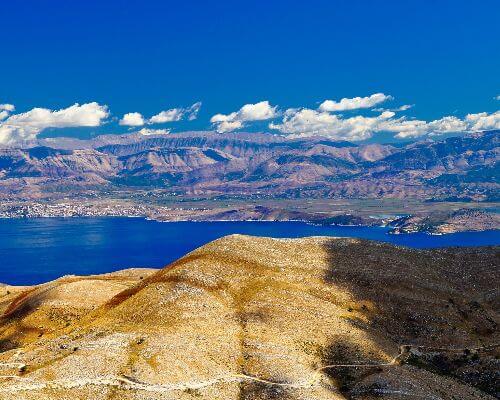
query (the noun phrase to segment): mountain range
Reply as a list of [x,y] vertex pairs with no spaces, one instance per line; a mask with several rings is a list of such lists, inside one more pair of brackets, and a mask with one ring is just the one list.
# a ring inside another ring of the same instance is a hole
[[211,132],[192,132],[155,136],[146,136],[138,134],[101,136],[91,140],[81,140],[66,138],[41,139],[26,146],[15,148],[0,148],[0,196],[7,198],[42,198],[63,195],[129,192],[152,189],[159,189],[174,193],[205,196],[281,197],[360,198],[418,198],[432,201],[451,200],[497,201],[499,185],[500,131],[490,131],[459,137],[453,137],[438,141],[430,140],[402,145],[374,144],[357,144],[333,141],[321,137],[288,139],[277,135],[253,133],[218,134]]

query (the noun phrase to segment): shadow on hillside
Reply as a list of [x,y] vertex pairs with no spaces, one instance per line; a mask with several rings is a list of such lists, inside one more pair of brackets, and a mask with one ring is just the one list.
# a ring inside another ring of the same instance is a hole
[[[498,248],[454,249],[428,251],[407,249],[374,242],[362,241],[331,240],[325,246],[329,267],[324,276],[324,281],[350,292],[355,300],[347,309],[352,325],[364,330],[373,342],[383,349],[390,343],[394,343],[395,353],[398,345],[407,344],[445,348],[456,348],[477,347],[498,342],[497,322],[498,296],[490,296],[495,292],[500,270]],[[432,372],[453,377],[492,394],[495,390],[490,383],[494,372],[493,354],[486,355],[487,360],[481,364],[477,356],[462,358],[458,361],[439,352],[433,356],[450,359],[445,368],[434,368],[432,362],[411,364]],[[322,357],[323,365],[348,362],[358,353],[358,359],[363,356],[353,343],[332,343]],[[345,368],[326,371],[336,382],[342,393],[349,398],[349,392],[358,381],[367,375]]]
[[286,389],[281,386],[277,385],[271,385],[259,382],[242,382],[239,387],[240,390],[238,398],[240,400],[293,400],[294,398]]

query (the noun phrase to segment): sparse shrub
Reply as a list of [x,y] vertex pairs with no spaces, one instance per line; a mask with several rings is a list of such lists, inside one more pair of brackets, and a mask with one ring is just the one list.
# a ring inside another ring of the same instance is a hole
[[200,391],[198,389],[188,388],[186,390],[185,388],[185,393],[192,395],[190,396],[200,397],[201,395]]

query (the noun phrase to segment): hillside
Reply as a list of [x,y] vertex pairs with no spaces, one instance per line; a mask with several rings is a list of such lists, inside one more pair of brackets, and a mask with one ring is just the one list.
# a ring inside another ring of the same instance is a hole
[[497,201],[499,186],[497,174],[499,154],[499,130],[480,134],[407,144],[401,147],[377,144],[355,144],[347,142],[336,142],[319,137],[294,139],[268,134],[192,132],[146,137],[136,134],[117,136],[109,135],[86,141],[71,139],[41,139],[28,148],[0,148],[0,198],[13,199],[40,199],[111,194],[129,197],[150,190],[157,190],[178,195],[255,197],[292,198],[301,197],[346,199],[367,198],[421,199],[434,200]]
[[236,399],[488,399],[498,395],[498,295],[499,261],[497,248],[452,249],[420,251],[354,239],[316,238],[282,240],[233,235],[205,245],[161,270],[133,270],[93,277],[68,277],[34,288],[1,288],[3,314],[0,327],[0,399]]

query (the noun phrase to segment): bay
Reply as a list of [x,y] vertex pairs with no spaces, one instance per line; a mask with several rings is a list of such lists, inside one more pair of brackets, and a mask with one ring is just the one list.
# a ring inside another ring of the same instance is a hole
[[389,242],[394,244],[416,248],[430,248],[450,246],[500,245],[500,233],[496,231],[458,233],[438,236],[421,233],[398,235],[388,235],[388,228],[379,227],[324,226],[310,224],[303,222],[171,222],[165,223],[136,218],[79,218],[66,218],[0,219],[0,282],[15,285],[30,285],[46,282],[65,275],[83,275],[104,273],[131,267],[162,267],[200,246],[208,242],[229,234],[242,234],[282,238],[287,237],[292,238],[310,236],[354,237]]

